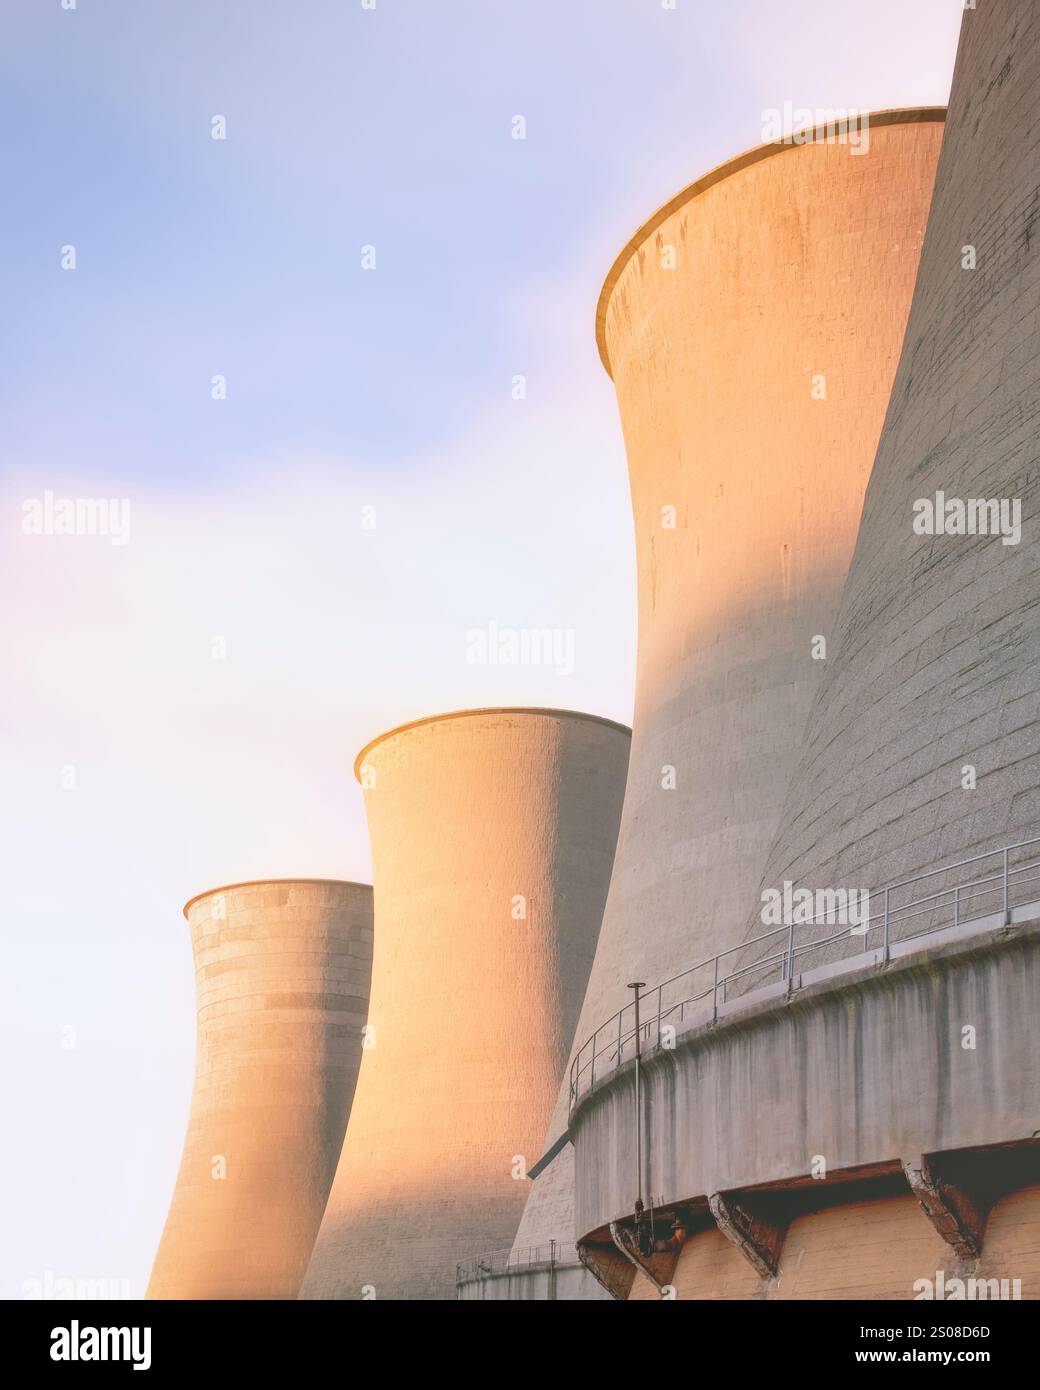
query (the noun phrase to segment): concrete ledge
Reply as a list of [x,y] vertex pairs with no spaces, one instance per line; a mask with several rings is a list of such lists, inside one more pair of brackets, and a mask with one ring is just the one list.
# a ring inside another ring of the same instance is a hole
[[[950,1150],[1026,1142],[1040,1132],[1037,1098],[1040,1088],[1040,922],[978,930],[977,922],[912,943],[895,943],[888,963],[870,958],[857,969],[827,967],[801,977],[790,996],[773,988],[726,1006],[717,1023],[695,1021],[676,1038],[674,1049],[650,1046],[643,1052],[641,1089],[645,1163],[643,1187],[658,1208],[805,1179],[816,1165],[834,1173],[934,1157]],[[599,1232],[632,1214],[635,1140],[633,1062],[628,1061],[578,1100],[569,1124],[575,1149],[577,1231]],[[952,1193],[940,1162],[951,1233],[968,1242],[975,1221],[967,1195]]]

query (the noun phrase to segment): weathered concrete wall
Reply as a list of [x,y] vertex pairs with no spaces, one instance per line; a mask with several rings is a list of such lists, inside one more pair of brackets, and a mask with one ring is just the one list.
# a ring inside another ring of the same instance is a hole
[[519,1269],[477,1280],[469,1280],[458,1287],[458,1298],[463,1301],[610,1301],[610,1295],[593,1279],[589,1277],[583,1266],[579,1264],[559,1267],[552,1273],[546,1264]]
[[[1040,566],[1037,554],[1037,513],[1040,502],[1040,187],[1040,8],[1031,0],[988,0],[965,15],[936,190],[906,339],[828,661],[761,885],[857,886],[871,889],[979,852],[1040,834],[1040,692],[1035,673],[1040,644]],[[949,499],[1021,499],[1021,543],[1004,546],[999,536],[914,534],[914,504],[939,492]],[[977,269],[963,269],[964,248],[975,247]],[[965,766],[977,769],[977,788],[963,788]]]
[[[489,710],[437,717],[387,734],[359,756],[373,851],[377,932],[370,1018],[376,1045],[366,1053],[343,1153],[304,1289],[304,1297],[359,1298],[368,1286],[378,1298],[455,1299],[455,1264],[513,1241],[528,1185],[513,1175],[535,1161],[568,1052],[595,947],[614,855],[630,745],[628,729],[590,716],[545,710]],[[527,918],[515,916],[522,895]]]
[[[626,1001],[628,980],[656,981],[741,938],[749,902],[778,823],[799,735],[825,663],[812,659],[812,639],[831,633],[904,332],[942,135],[942,112],[909,112],[876,121],[866,156],[836,144],[771,147],[742,157],[689,188],[643,228],[607,277],[598,317],[600,349],[615,379],[630,469],[638,557],[639,639],[635,732],[618,853],[600,940],[575,1042],[580,1043]],[[524,1246],[573,1237],[572,1159],[566,1150],[536,1182],[516,1241]],[[561,1094],[548,1140],[566,1125],[566,1094]],[[826,377],[826,399],[813,399],[813,377]]]
[[186,907],[196,968],[198,1020],[195,1084],[181,1167],[148,1289],[149,1298],[220,1299],[295,1298],[306,1269],[336,1168],[362,1056],[362,1031],[368,1007],[372,953],[372,888],[336,881],[280,880],[220,888],[192,900]]
[[[822,1156],[831,1175],[930,1153],[1030,1140],[1040,1129],[1036,1099],[1040,1091],[1040,924],[1033,922],[906,953],[890,963],[833,976],[784,996],[740,1003],[716,1025],[698,1025],[678,1034],[674,1050],[651,1048],[642,1065],[646,1190],[660,1205],[807,1177],[816,1156]],[[577,1227],[586,1234],[633,1210],[635,1153],[633,1066],[629,1062],[578,1104],[572,1119],[576,1158]]]
[[[939,1270],[946,1279],[1009,1280],[1008,1292],[1014,1295],[1013,1280],[1019,1280],[1022,1300],[1040,1298],[1040,1186],[1030,1186],[999,1199],[989,1214],[982,1258],[958,1262],[910,1193],[864,1201],[854,1201],[796,1217],[784,1241],[779,1276],[761,1280],[741,1253],[715,1228],[692,1236],[682,1251],[672,1281],[676,1299],[719,1300],[752,1300],[916,1299],[924,1290],[914,1285],[923,1278],[932,1281],[934,1291]],[[657,1301],[662,1295],[649,1279],[637,1277],[629,1299],[635,1301]]]

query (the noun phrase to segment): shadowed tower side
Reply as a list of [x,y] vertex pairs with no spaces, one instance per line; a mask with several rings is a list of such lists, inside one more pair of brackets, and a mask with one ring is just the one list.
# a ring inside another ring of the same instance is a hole
[[[905,329],[942,139],[942,110],[888,112],[871,118],[868,148],[838,141],[766,146],[741,156],[680,193],[635,235],[607,277],[596,318],[600,353],[615,382],[630,473],[638,562],[639,640],[632,760],[615,867],[596,958],[575,1042],[579,1045],[629,999],[628,981],[658,982],[742,941],[747,912],[779,820],[800,736],[825,664],[820,638],[829,643]],[[573,1157],[567,1148],[535,1182],[516,1246],[573,1238]],[[546,1142],[554,1141],[568,1123],[565,1085]]]
[[[762,882],[879,887],[1040,834],[1040,695],[1037,688],[1040,600],[1036,521],[1040,500],[1040,8],[1029,0],[988,0],[964,15],[947,134],[904,350],[864,507],[863,522],[837,622],[835,649],[811,714],[794,779]],[[967,905],[970,916],[1001,909],[1000,888],[986,895],[977,886]],[[929,891],[949,890],[955,875],[933,877]],[[981,529],[970,501],[988,504]],[[928,924],[919,919],[899,924],[905,935]],[[994,872],[995,862],[980,864],[975,877]]]
[[341,1147],[361,1060],[371,974],[372,938],[372,889],[365,885],[325,880],[278,880],[229,886],[200,895],[186,905],[196,969],[198,1015],[195,1084],[180,1171],[147,1292],[149,1299],[295,1299],[322,1217]]
[[457,1263],[511,1244],[528,1189],[523,1174],[539,1153],[591,966],[614,855],[630,745],[628,729],[592,716],[553,710],[502,709],[439,716],[392,731],[367,747],[358,758],[372,845],[377,926],[369,1042],[336,1179],[302,1293],[305,1298],[453,1299]]

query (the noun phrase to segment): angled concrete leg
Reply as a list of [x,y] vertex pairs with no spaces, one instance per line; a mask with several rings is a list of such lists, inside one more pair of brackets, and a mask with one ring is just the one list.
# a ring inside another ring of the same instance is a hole
[[635,1278],[636,1267],[629,1257],[613,1243],[590,1241],[578,1241],[576,1246],[579,1260],[603,1288],[617,1301],[627,1301]]
[[763,1278],[775,1277],[778,1271],[780,1254],[786,1230],[786,1223],[782,1224],[756,1207],[754,1199],[745,1194],[731,1194],[716,1193],[709,1196],[708,1205],[717,1227],[737,1248]]
[[903,1169],[912,1192],[940,1236],[962,1258],[978,1258],[981,1252],[988,1205],[979,1194],[968,1189],[964,1184],[951,1181],[943,1172],[940,1158],[918,1155],[902,1161]]
[[618,1250],[662,1292],[672,1281],[682,1246],[682,1241],[668,1242],[670,1249],[656,1250],[654,1254],[647,1256],[640,1251],[634,1231],[622,1223],[612,1222],[610,1226],[611,1235]]

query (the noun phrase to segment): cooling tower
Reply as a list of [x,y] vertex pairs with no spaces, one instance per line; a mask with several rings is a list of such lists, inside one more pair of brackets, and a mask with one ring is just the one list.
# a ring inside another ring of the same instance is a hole
[[165,1299],[295,1299],[310,1257],[340,1152],[360,1064],[369,995],[372,949],[372,890],[368,886],[338,881],[289,879],[239,884],[201,894],[186,905],[196,969],[198,1014],[195,1084],[179,1175],[146,1296]]
[[356,761],[370,827],[377,917],[370,1037],[340,1164],[302,1294],[306,1298],[446,1299],[455,1297],[456,1265],[511,1244],[526,1196],[525,1169],[537,1156],[567,1055],[593,955],[614,855],[630,745],[629,729],[600,718],[557,710],[496,709],[435,716],[391,731],[367,746]]
[[[1038,498],[1037,429],[1040,418],[1040,12],[1031,0],[990,0],[965,13],[950,110],[907,333],[823,674],[802,731],[772,845],[750,890],[809,892],[815,921],[786,910],[781,935],[762,942],[764,915],[745,902],[746,942],[706,984],[695,970],[669,982],[645,969],[640,1059],[600,1049],[601,1074],[581,1080],[570,1117],[579,1254],[616,1298],[1037,1298],[1040,1294],[1040,1139],[1035,1101],[1040,1090],[1040,754],[1035,662],[1040,636],[1040,590],[1033,536]],[[834,912],[842,889],[870,889],[869,918]],[[749,977],[732,976],[752,956],[759,964]],[[616,1025],[603,1011],[601,1043]]]
[[[942,137],[942,110],[887,112],[871,118],[868,150],[837,140],[763,146],[721,167],[684,190],[649,220],[625,247],[607,278],[596,313],[599,354],[615,382],[629,465],[638,557],[639,643],[632,757],[614,875],[576,1043],[581,1043],[629,999],[628,981],[656,982],[742,940],[748,904],[778,823],[803,724],[825,666],[819,639],[833,640],[834,622],[903,337]],[[573,1239],[573,1156],[566,1147],[535,1183],[516,1247]],[[547,1147],[568,1124],[565,1085],[547,1139]]]
[[[1036,518],[1040,496],[1037,437],[1040,430],[1040,147],[1040,9],[1028,0],[990,0],[965,14],[948,130],[908,331],[826,668],[764,876],[764,883],[853,884],[870,890],[1040,834],[1040,705],[1035,666],[1040,644],[1040,574],[1036,550]],[[967,906],[974,916],[1002,905],[996,894]]]

